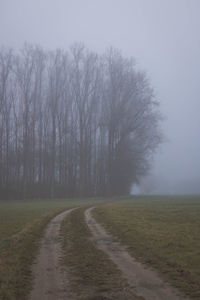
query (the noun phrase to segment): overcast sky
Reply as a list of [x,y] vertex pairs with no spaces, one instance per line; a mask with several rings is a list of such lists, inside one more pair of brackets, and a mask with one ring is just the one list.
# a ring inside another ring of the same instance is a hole
[[111,45],[121,50],[125,56],[132,56],[136,58],[138,67],[146,70],[161,105],[161,111],[166,117],[163,128],[168,141],[163,145],[156,155],[150,179],[153,183],[155,192],[200,192],[200,0],[0,0],[0,46],[9,46],[19,49],[25,42],[42,45],[45,49],[67,48],[74,42],[82,42],[91,49],[101,53]]

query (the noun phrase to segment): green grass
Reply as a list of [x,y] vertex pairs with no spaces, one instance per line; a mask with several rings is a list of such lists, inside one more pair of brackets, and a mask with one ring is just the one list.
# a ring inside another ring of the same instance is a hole
[[87,201],[79,200],[66,200],[44,201],[10,202],[8,203],[0,202],[0,300],[15,300],[17,299],[22,300],[26,299],[31,287],[32,280],[31,267],[38,249],[39,241],[45,227],[52,217],[65,209],[76,206],[85,205],[91,202],[95,203],[99,202],[92,199]]
[[68,276],[73,293],[76,295],[75,299],[95,300],[99,299],[128,299],[142,299],[133,295],[125,280],[121,278],[121,273],[110,260],[105,253],[97,249],[91,239],[91,234],[84,220],[84,209],[76,210],[66,217],[62,224],[61,230],[63,237],[63,249],[65,254],[63,262],[67,267],[69,273]]
[[200,299],[200,197],[147,197],[145,198],[139,197],[134,199],[124,200],[102,206],[96,209],[93,213],[96,219],[106,227],[108,231],[117,237],[123,244],[128,245],[130,253],[139,260],[150,265],[159,271],[165,279],[191,297]]

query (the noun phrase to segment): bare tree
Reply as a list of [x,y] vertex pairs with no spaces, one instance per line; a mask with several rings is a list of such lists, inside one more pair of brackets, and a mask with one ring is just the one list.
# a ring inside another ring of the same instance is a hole
[[105,55],[101,56],[88,50],[82,44],[75,44],[68,53],[61,50],[46,52],[39,47],[27,45],[18,53],[3,49],[0,52],[0,185],[1,197],[10,197],[54,197],[128,194],[132,184],[139,181],[141,177],[147,173],[151,165],[153,152],[161,141],[161,134],[159,129],[160,117],[158,104],[155,100],[154,93],[144,72],[139,72],[136,68],[132,59],[125,59],[119,51],[111,48]]

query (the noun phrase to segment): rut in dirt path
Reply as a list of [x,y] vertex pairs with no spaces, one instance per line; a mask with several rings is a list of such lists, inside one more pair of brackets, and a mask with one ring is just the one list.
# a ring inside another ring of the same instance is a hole
[[31,292],[29,299],[32,300],[61,300],[72,299],[70,293],[67,289],[67,281],[65,273],[60,264],[60,260],[62,253],[61,245],[59,237],[61,223],[66,216],[75,209],[78,208],[74,208],[63,212],[53,218],[47,226],[44,236],[42,240],[39,253],[36,260],[36,263],[33,267],[34,280],[33,285],[33,289]]
[[85,215],[86,221],[92,233],[94,241],[98,248],[104,251],[109,257],[118,267],[122,272],[123,276],[128,280],[129,285],[134,287],[137,295],[143,297],[147,300],[181,300],[186,299],[175,289],[171,287],[160,278],[157,273],[149,269],[142,264],[138,262],[132,257],[130,256],[125,247],[114,241],[114,239],[111,235],[107,234],[103,227],[95,221],[95,219],[91,216],[91,212],[94,208],[93,206],[85,211]]

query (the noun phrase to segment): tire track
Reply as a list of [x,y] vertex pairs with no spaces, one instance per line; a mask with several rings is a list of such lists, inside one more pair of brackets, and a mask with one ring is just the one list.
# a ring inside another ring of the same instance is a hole
[[114,241],[114,239],[111,235],[107,234],[103,227],[95,221],[95,220],[91,215],[91,213],[94,208],[93,206],[85,211],[85,216],[86,222],[92,233],[94,241],[99,249],[103,250],[109,257],[118,267],[122,271],[123,275],[127,280],[130,286],[134,287],[137,295],[143,297],[148,300],[182,300],[187,298],[182,295],[174,288],[170,286],[159,277],[157,273],[149,269],[141,263],[137,262],[134,258],[130,256],[125,247]]
[[70,294],[69,283],[67,280],[66,275],[63,269],[60,264],[60,260],[62,253],[61,243],[59,238],[60,230],[60,226],[63,219],[76,208],[74,208],[63,212],[58,215],[51,220],[46,229],[43,239],[42,239],[39,253],[36,259],[36,262],[33,268],[34,279],[33,286],[29,299],[32,300],[60,300],[73,299],[72,295]]

